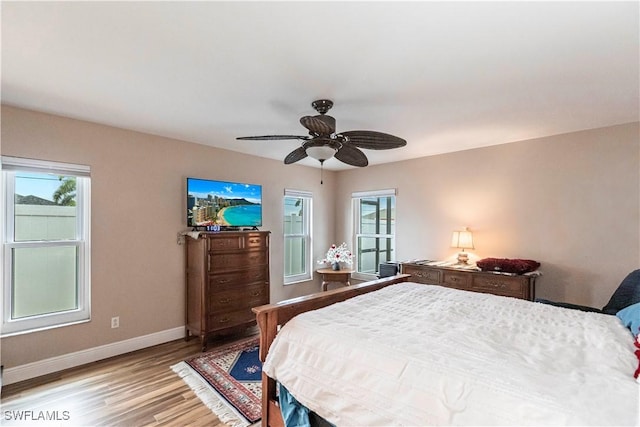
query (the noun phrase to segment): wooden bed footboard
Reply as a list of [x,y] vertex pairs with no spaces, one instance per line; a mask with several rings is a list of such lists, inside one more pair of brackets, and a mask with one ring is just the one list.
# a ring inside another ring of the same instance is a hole
[[[268,351],[276,335],[279,328],[295,316],[301,313],[321,308],[359,295],[378,290],[387,286],[408,281],[411,275],[403,274],[397,275],[346,287],[313,294],[283,301],[278,303],[260,306],[252,309],[256,316],[258,325],[260,329],[260,360],[264,363]],[[262,426],[285,426],[277,403],[276,392],[276,382],[263,373],[262,378]]]

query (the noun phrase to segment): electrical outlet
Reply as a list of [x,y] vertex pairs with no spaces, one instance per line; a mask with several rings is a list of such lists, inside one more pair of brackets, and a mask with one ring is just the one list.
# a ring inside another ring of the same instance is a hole
[[112,317],[111,322],[111,328],[119,328],[119,316],[115,316],[117,317]]

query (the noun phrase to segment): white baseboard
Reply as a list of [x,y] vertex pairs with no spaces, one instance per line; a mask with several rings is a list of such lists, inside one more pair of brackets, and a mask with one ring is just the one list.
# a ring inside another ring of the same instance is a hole
[[3,385],[11,384],[55,372],[93,362],[133,351],[179,339],[185,337],[185,329],[183,326],[172,329],[88,349],[18,366],[4,369],[3,379],[2,381]]

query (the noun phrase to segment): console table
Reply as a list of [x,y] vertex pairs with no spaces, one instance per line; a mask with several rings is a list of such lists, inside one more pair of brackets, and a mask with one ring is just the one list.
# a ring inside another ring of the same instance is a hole
[[334,282],[340,283],[344,286],[350,286],[350,277],[354,270],[347,269],[335,270],[328,268],[324,268],[322,269],[318,269],[317,272],[322,275],[322,291],[326,291],[329,283]]
[[411,275],[410,280],[417,283],[432,284],[464,290],[518,298],[533,301],[535,297],[535,282],[538,274],[515,275],[480,271],[452,266],[437,266],[410,262],[401,264],[401,273]]

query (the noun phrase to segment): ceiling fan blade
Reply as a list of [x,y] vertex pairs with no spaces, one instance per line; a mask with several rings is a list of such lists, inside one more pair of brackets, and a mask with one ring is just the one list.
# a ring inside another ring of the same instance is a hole
[[319,115],[315,116],[304,116],[300,119],[300,123],[306,128],[312,132],[319,135],[329,135],[335,132],[335,120],[333,117],[325,115]]
[[399,148],[404,146],[408,143],[404,139],[391,135],[374,131],[366,131],[358,130],[356,131],[349,131],[339,133],[343,136],[347,138],[348,143],[364,149],[381,150]]
[[342,145],[335,154],[335,158],[347,164],[354,166],[360,167],[364,167],[368,165],[368,160],[365,154],[360,150],[354,146],[347,143]]
[[240,140],[291,140],[295,139],[300,140],[307,140],[310,138],[307,136],[285,135],[267,135],[263,136],[256,136],[238,137],[235,139]]
[[301,146],[287,155],[284,160],[285,165],[286,164],[291,164],[303,159],[307,157],[307,154],[305,148]]

